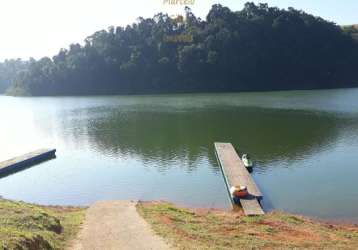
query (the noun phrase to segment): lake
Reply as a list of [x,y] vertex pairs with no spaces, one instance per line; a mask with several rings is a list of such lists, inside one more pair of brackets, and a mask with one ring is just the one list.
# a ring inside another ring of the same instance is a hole
[[266,210],[277,209],[327,219],[358,220],[358,89],[340,89],[336,90],[268,92],[262,93],[168,95],[146,96],[69,97],[19,98],[0,96],[0,112],[2,119],[0,125],[0,161],[44,147],[53,147],[57,149],[57,158],[12,175],[0,179],[0,195],[6,198],[42,204],[73,205],[88,205],[98,200],[119,199],[167,200],[180,205],[195,207],[229,208],[230,204],[222,175],[215,157],[213,142],[232,142],[240,153],[249,153],[256,163],[253,173],[253,177],[264,194],[263,205]]

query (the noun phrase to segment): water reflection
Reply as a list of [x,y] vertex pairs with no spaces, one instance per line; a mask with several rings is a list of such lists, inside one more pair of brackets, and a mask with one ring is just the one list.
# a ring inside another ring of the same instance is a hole
[[[227,192],[215,157],[213,143],[217,141],[232,142],[240,153],[248,152],[258,163],[253,175],[264,194],[263,205],[267,208],[283,209],[288,211],[324,217],[358,217],[358,196],[356,183],[358,156],[358,100],[358,90],[252,93],[213,95],[134,96],[100,97],[28,98],[16,98],[0,97],[0,113],[7,118],[0,123],[0,158],[4,159],[43,147],[57,147],[58,159],[0,180],[0,196],[45,204],[57,204],[86,205],[101,199],[163,199],[191,206],[228,207]],[[345,192],[344,198],[331,196],[337,185]],[[303,186],[305,192],[297,188]]]
[[233,143],[237,148],[239,152],[249,152],[258,161],[262,171],[272,162],[283,161],[289,166],[290,162],[300,160],[325,150],[334,144],[342,131],[352,130],[357,123],[358,119],[331,113],[293,110],[284,110],[249,107],[232,107],[208,108],[204,110],[183,110],[179,112],[164,110],[153,111],[139,110],[135,112],[118,107],[104,110],[100,108],[87,111],[92,114],[90,119],[83,119],[83,115],[74,115],[74,119],[67,118],[62,120],[63,131],[68,131],[63,136],[69,140],[94,145],[93,149],[110,156],[119,158],[135,156],[141,158],[145,162],[157,162],[159,171],[166,171],[175,166],[169,164],[173,160],[178,160],[183,162],[188,171],[195,170],[197,161],[203,158],[208,158],[214,171],[219,171],[213,151],[213,141],[228,141]]

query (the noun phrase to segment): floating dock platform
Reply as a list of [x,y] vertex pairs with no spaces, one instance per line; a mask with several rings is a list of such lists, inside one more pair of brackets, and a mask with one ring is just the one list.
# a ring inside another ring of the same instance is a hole
[[239,156],[234,148],[231,143],[214,143],[215,147],[216,155],[220,165],[227,187],[232,204],[236,204],[235,203],[232,198],[229,190],[233,186],[246,186],[248,190],[249,194],[247,197],[240,199],[240,203],[242,207],[245,214],[249,216],[256,215],[263,215],[264,212],[259,202],[260,199],[262,199],[262,194]]
[[55,152],[56,154],[56,149],[41,149],[36,151],[28,153],[24,155],[13,158],[3,162],[0,162],[0,177],[3,177],[28,168],[34,165],[42,162],[56,157]]

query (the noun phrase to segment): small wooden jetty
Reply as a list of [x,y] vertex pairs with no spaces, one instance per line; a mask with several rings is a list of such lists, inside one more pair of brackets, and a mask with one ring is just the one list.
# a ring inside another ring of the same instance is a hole
[[229,191],[232,186],[238,186],[242,185],[247,187],[249,193],[248,197],[240,199],[240,203],[242,207],[245,214],[249,216],[254,215],[263,215],[264,213],[259,201],[262,197],[262,194],[239,156],[234,148],[231,143],[214,143],[215,147],[217,158],[220,164],[221,169],[224,177],[232,204],[234,204]]
[[55,158],[56,149],[41,149],[36,151],[28,153],[24,155],[13,158],[3,162],[0,162],[0,177],[3,177],[14,173],[25,169],[39,163],[50,159]]

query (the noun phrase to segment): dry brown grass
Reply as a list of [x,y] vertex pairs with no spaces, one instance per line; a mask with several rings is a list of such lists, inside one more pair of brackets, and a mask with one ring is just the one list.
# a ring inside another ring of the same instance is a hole
[[179,208],[176,207],[171,204],[162,202],[151,202],[149,203],[140,203],[137,207],[139,212],[152,226],[155,231],[179,249],[358,249],[358,227],[354,226],[328,224],[314,221],[304,217],[278,212],[269,213],[263,216],[251,217],[246,217],[239,213],[234,213],[219,211],[203,210],[197,211]]

